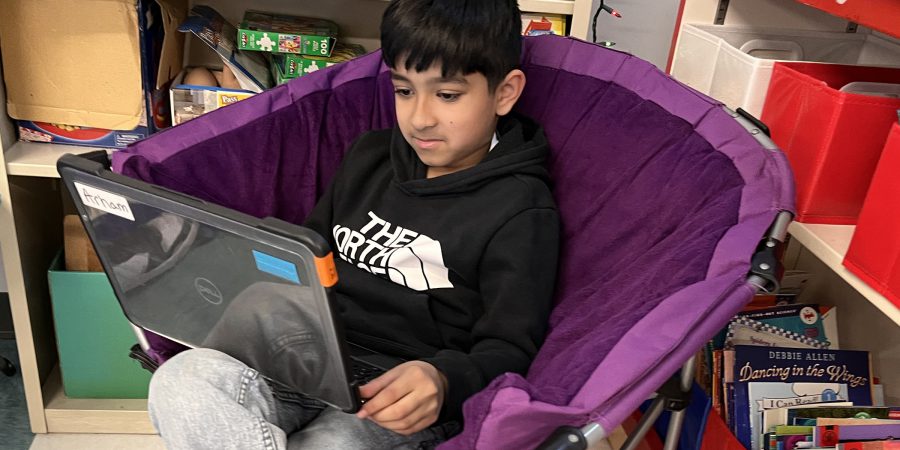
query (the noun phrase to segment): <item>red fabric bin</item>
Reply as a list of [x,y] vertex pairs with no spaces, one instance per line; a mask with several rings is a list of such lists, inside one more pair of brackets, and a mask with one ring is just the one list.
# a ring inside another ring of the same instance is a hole
[[796,181],[798,221],[812,223],[855,224],[886,137],[900,107],[900,99],[842,92],[840,88],[849,83],[857,81],[891,83],[900,83],[900,69],[811,63],[780,62],[775,64],[761,119],[770,127],[773,141],[786,153],[793,169]]
[[900,196],[900,125],[894,123],[885,145],[848,250],[843,263],[849,270],[895,304],[900,308],[900,211],[897,207],[897,201]]

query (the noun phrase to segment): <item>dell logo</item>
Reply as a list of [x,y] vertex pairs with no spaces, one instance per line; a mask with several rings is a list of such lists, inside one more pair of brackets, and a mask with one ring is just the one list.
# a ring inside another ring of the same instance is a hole
[[223,299],[222,295],[218,288],[210,281],[204,278],[196,278],[194,284],[195,288],[202,298],[210,303],[217,305],[221,304]]

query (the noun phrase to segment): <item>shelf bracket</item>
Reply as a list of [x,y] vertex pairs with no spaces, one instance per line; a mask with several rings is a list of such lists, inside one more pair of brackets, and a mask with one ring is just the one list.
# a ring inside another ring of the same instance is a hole
[[718,6],[714,22],[715,25],[724,25],[727,12],[729,5],[729,0],[719,0]]

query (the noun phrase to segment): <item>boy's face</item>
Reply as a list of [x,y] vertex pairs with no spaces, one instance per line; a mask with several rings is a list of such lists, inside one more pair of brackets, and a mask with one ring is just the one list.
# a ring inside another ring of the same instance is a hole
[[509,103],[505,79],[495,90],[489,90],[486,77],[479,73],[442,77],[440,65],[436,64],[426,71],[420,72],[404,69],[404,61],[400,61],[392,72],[392,80],[395,92],[396,110],[399,127],[406,141],[410,144],[424,164],[429,167],[427,177],[431,178],[459,171],[473,166],[480,162],[488,152],[496,127],[498,116],[508,113],[519,94]]

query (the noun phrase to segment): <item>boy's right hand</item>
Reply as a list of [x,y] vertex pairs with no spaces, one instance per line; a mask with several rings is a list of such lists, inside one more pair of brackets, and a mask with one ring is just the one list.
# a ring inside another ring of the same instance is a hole
[[431,364],[421,361],[409,361],[393,368],[360,388],[360,396],[368,399],[357,415],[360,419],[369,418],[381,426],[404,435],[410,435],[428,427],[437,421],[443,402],[447,386],[447,381],[443,374]]

